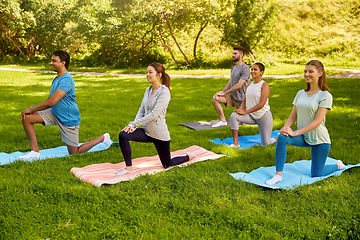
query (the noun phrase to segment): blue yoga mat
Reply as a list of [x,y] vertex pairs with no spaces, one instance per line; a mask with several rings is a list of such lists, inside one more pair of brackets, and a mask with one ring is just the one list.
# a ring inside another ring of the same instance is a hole
[[[347,165],[348,168],[346,169],[339,170],[328,175],[320,177],[310,177],[311,167],[311,160],[302,160],[291,163],[285,163],[284,170],[282,176],[283,180],[279,182],[274,185],[268,185],[264,183],[268,180],[273,177],[276,171],[275,166],[269,167],[261,167],[248,173],[241,172],[235,173],[230,173],[230,175],[236,179],[255,184],[261,186],[274,189],[292,189],[296,187],[313,183],[327,178],[331,176],[338,176],[344,171],[350,168],[359,167],[360,163],[356,165]],[[327,164],[336,164],[336,160],[328,157],[326,163]]]
[[[238,136],[240,147],[237,147],[242,149],[244,148],[248,148],[252,147],[256,145],[261,145],[261,143],[260,134],[256,135],[246,136]],[[232,138],[227,138],[221,141],[219,138],[213,140],[209,140],[212,142],[216,144],[226,145],[230,145],[233,144],[233,138],[231,137]],[[278,136],[279,129],[271,132],[271,138],[274,138]]]
[[[66,146],[62,146],[54,148],[40,150],[41,158],[38,158],[42,160],[47,158],[62,157],[69,156],[69,154]],[[18,152],[9,153],[5,153],[1,152],[0,155],[0,165],[8,164],[16,160],[20,160],[18,158],[23,155],[24,155],[30,152],[20,152],[16,151]],[[100,143],[95,146],[88,151],[89,152],[93,152],[105,150],[109,148],[104,143]],[[26,160],[21,160],[24,161],[31,161],[35,160],[34,158]],[[117,143],[112,142],[112,145]]]

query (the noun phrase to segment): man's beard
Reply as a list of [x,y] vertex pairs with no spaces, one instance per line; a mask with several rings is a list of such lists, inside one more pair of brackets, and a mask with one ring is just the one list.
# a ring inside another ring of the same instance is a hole
[[232,61],[235,62],[239,61],[240,59],[240,57],[236,58],[232,58]]

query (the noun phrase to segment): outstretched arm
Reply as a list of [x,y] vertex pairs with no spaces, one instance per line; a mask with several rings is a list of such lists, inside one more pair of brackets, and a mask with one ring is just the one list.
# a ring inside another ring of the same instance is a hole
[[[145,115],[145,113],[144,100],[143,100],[136,116],[134,122],[138,120],[139,119],[143,118]],[[127,133],[133,133],[131,132],[135,131],[136,127],[131,123],[133,122],[130,122],[129,125],[128,125],[124,128],[121,130]]]
[[240,79],[237,84],[236,84],[232,87],[227,90],[224,91],[224,94],[229,94],[238,90],[246,83],[246,80],[242,79]]
[[225,86],[223,90],[221,91],[224,92],[230,89],[231,87],[231,77],[228,82]]
[[297,116],[296,107],[294,104],[291,114],[287,120],[283,128],[280,129],[279,133],[286,135],[284,136],[288,136],[291,135],[287,132],[291,131],[292,132],[291,126],[295,123]]
[[52,96],[49,95],[48,99],[41,103],[33,107],[28,108],[22,111],[20,115],[21,119],[21,120],[25,119],[27,114],[31,114],[34,112],[44,110],[52,107],[58,103],[66,94],[66,92],[62,90],[58,89],[57,89]]
[[140,118],[135,119],[133,122],[129,123],[129,125],[131,128],[135,128],[146,123],[151,121],[159,117],[160,114],[164,113],[164,110],[165,112],[167,108],[170,100],[170,92],[169,90],[165,90],[157,96],[156,101],[152,110],[147,114]]
[[[270,88],[268,84],[269,83],[264,82],[262,85],[261,90],[261,95],[259,103],[253,107],[249,109],[244,110],[240,110],[240,113],[238,114],[248,114],[256,111],[264,107],[268,98],[270,94]],[[244,102],[246,98],[245,96],[244,100]]]
[[[248,114],[246,112],[246,95],[245,93],[244,99],[240,107],[234,111],[236,113],[240,115]],[[249,83],[246,88],[246,91],[247,89],[251,83]]]
[[[291,136],[296,136],[301,135],[310,131],[316,128],[320,125],[324,118],[328,110],[328,108],[323,107],[319,107],[316,115],[314,120],[304,127],[295,131],[291,130],[290,128],[286,128],[284,132]],[[284,129],[286,125],[285,123],[285,126],[280,131]]]
[[214,94],[213,98],[223,97],[225,95],[225,91],[226,91],[231,88],[231,78],[225,86],[223,90],[218,92]]

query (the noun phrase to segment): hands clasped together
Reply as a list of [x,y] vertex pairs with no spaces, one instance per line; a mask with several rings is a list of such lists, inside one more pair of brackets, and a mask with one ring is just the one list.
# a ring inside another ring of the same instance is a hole
[[136,128],[132,128],[131,126],[127,125],[126,127],[121,130],[125,132],[127,133],[131,133],[134,132]]
[[296,136],[295,130],[294,132],[290,127],[288,127],[284,126],[284,127],[280,129],[279,133],[284,135],[287,136]]

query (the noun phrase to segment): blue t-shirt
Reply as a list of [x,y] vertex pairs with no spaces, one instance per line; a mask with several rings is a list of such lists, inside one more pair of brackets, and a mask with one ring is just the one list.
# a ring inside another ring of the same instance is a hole
[[50,93],[51,97],[57,89],[63,90],[66,94],[58,103],[51,108],[54,115],[63,125],[69,127],[76,126],[80,124],[80,115],[79,110],[77,104],[75,100],[75,84],[73,79],[69,72],[67,72],[60,77],[56,77],[53,81]]

